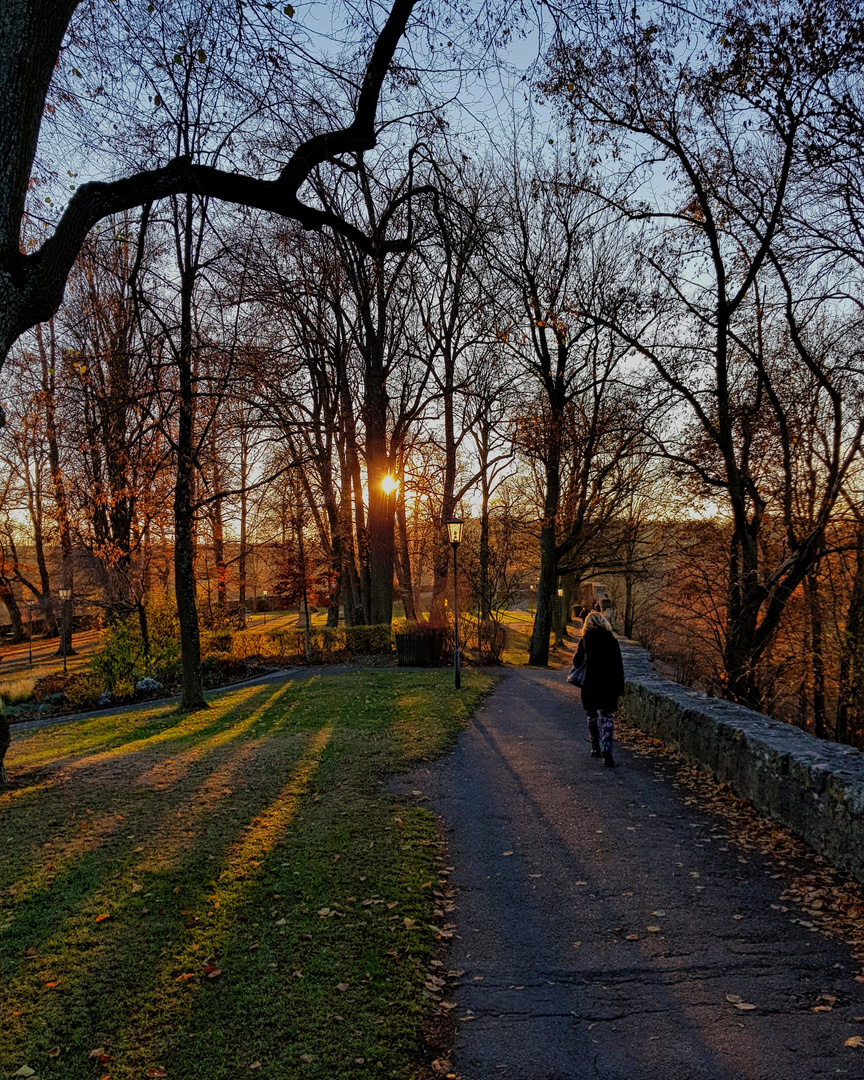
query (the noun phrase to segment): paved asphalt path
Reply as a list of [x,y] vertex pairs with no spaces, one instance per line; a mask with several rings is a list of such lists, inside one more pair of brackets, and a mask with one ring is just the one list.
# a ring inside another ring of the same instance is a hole
[[[722,820],[685,804],[666,764],[616,748],[617,768],[609,771],[591,757],[577,692],[565,684],[563,671],[510,672],[478,713],[449,758],[404,779],[404,790],[422,790],[447,826],[458,910],[450,964],[465,971],[455,995],[457,1026],[452,1068],[464,1080],[805,1080],[815,1077],[864,1077],[864,1050],[844,1047],[845,1040],[864,1031],[864,985],[856,983],[851,949],[791,922],[801,910],[780,911],[783,883],[771,862],[728,845]],[[836,998],[831,1011],[814,1013],[823,993]],[[736,994],[755,1010],[738,1010],[725,995]]]

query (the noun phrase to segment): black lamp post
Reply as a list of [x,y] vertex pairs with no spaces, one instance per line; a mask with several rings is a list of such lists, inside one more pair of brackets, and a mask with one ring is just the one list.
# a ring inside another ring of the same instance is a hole
[[454,667],[454,685],[456,689],[461,689],[460,654],[458,615],[458,583],[457,550],[462,540],[463,520],[454,518],[446,521],[449,542],[453,550],[454,564],[454,614],[455,636]]
[[32,648],[32,616],[35,605],[35,600],[27,600],[28,620],[28,636],[29,658],[29,665],[31,668],[33,663]]
[[63,644],[63,673],[67,673],[67,646],[68,630],[68,603],[72,593],[71,588],[60,588],[58,591],[63,604],[62,632]]

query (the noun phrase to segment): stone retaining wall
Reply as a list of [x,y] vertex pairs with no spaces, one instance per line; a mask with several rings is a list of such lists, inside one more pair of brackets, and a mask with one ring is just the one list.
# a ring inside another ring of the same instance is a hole
[[853,748],[820,740],[795,727],[725,701],[705,696],[662,677],[653,667],[646,651],[636,644],[621,639],[627,686],[620,710],[626,721],[667,744],[687,759],[706,768],[721,782],[728,782],[737,795],[751,800],[757,809],[786,826],[818,852],[864,884],[864,754]]

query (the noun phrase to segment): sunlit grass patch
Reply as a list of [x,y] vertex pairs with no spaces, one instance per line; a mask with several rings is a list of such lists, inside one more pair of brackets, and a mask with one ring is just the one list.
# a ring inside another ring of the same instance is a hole
[[25,676],[14,679],[3,681],[0,685],[0,698],[6,705],[13,706],[29,701],[33,698],[35,683],[35,676]]
[[[425,1010],[424,975],[437,938],[434,921],[439,852],[434,818],[419,806],[399,806],[384,792],[382,778],[445,749],[493,681],[483,673],[465,672],[460,693],[446,671],[330,676],[227,694],[211,710],[185,717],[161,708],[107,716],[34,732],[14,742],[8,758],[12,780],[24,778],[20,798],[14,788],[0,799],[0,1074],[13,1073],[25,1064],[43,1078],[139,1077],[160,1068],[171,1078],[226,1078],[261,1062],[254,1075],[329,1079],[410,1076]],[[100,1046],[108,1059],[95,1074],[90,1051]]]

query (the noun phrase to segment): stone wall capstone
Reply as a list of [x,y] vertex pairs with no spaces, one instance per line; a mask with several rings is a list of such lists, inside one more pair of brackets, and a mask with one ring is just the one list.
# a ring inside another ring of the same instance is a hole
[[626,688],[620,711],[626,721],[671,747],[688,760],[708,769],[718,781],[728,783],[736,794],[752,801],[757,810],[786,826],[820,854],[864,884],[864,755],[855,748],[823,741],[787,723],[780,722],[730,702],[712,698],[662,677],[654,668],[646,650],[632,642],[620,638],[624,663]]

